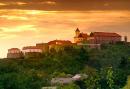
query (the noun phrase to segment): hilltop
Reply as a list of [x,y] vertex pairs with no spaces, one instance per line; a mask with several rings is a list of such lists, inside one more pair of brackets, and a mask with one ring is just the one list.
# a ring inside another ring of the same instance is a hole
[[50,52],[47,52],[40,55],[40,56],[28,58],[14,59],[10,59],[0,60],[0,88],[3,89],[41,89],[41,87],[47,86],[51,86],[51,80],[52,78],[63,77],[65,78],[69,76],[73,76],[76,74],[85,74],[89,76],[88,78],[83,80],[77,81],[72,84],[62,85],[56,85],[54,86],[58,86],[59,89],[86,89],[86,87],[90,89],[96,89],[94,88],[105,89],[119,89],[125,86],[127,80],[127,76],[130,75],[130,46],[126,44],[103,44],[102,46],[101,44],[101,49],[94,49],[79,47],[64,47],[64,49],[56,51],[55,49],[51,49]]
[[17,48],[14,48],[8,49],[7,58],[21,58],[25,57],[24,58],[28,57],[37,56],[41,55],[41,53],[45,53],[50,51],[51,48],[52,50],[52,48],[56,50],[56,51],[65,47],[65,46],[76,47],[84,47],[100,49],[102,44],[115,44],[120,42],[121,43],[128,43],[127,40],[128,40],[126,35],[124,38],[124,41],[120,40],[122,39],[122,36],[120,34],[111,32],[112,33],[108,32],[91,32],[90,34],[81,32],[79,29],[78,27],[75,31],[74,42],[73,44],[71,41],[67,40],[56,40],[50,41],[46,43],[36,43],[36,45],[34,46],[26,46],[21,49]]

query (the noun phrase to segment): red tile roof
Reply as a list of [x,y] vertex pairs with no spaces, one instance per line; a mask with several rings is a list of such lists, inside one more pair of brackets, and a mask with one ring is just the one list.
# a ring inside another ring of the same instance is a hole
[[103,36],[116,37],[120,37],[122,36],[116,33],[103,32],[94,32],[90,34],[93,36]]
[[78,37],[87,38],[88,36],[88,34],[86,33],[80,33]]
[[33,46],[27,46],[22,48],[24,49],[22,50],[31,49],[43,49],[41,47]]
[[84,38],[87,38],[88,36],[88,34],[86,33],[81,33]]
[[20,49],[18,48],[10,48],[12,49],[8,49],[8,51],[16,50],[20,51]]

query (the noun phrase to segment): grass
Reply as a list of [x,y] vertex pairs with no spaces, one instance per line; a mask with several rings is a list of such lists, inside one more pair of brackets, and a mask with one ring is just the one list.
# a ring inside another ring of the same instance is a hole
[[128,78],[127,85],[122,89],[130,89],[130,75]]

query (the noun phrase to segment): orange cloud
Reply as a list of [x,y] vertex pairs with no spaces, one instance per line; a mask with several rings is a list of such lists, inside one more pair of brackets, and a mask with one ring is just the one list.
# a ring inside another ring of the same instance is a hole
[[17,2],[13,4],[20,5],[25,5],[29,3],[21,2]]
[[0,6],[5,6],[9,4],[4,3],[0,3]]
[[4,32],[20,32],[28,30],[31,31],[29,30],[34,31],[36,31],[36,27],[35,29],[34,25],[23,25],[21,26],[14,26],[13,28],[1,27],[0,29]]
[[0,18],[4,18],[10,20],[28,20],[28,18],[23,16],[11,15],[1,15]]
[[42,2],[42,4],[54,5],[56,5],[56,2],[52,1],[44,1],[46,2]]

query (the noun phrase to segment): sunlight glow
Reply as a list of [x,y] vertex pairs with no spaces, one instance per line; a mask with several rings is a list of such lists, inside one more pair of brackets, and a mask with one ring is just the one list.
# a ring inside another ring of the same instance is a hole
[[22,16],[10,15],[3,15],[1,16],[0,17],[1,18],[5,18],[9,20],[28,20],[28,18],[23,16],[22,18]]
[[17,32],[28,31],[28,30],[32,31],[36,31],[36,27],[35,29],[34,25],[24,25],[22,26],[16,26],[15,28],[15,26],[11,28],[10,27],[6,28],[8,27],[1,27],[0,29],[4,32]]

